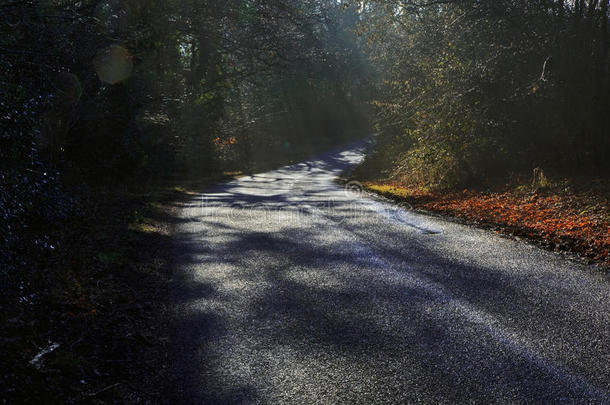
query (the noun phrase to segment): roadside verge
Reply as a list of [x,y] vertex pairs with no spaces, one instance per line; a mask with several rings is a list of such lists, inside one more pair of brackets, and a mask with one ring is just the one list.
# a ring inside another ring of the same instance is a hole
[[565,191],[547,190],[523,191],[513,189],[495,192],[486,192],[470,190],[447,192],[435,192],[409,187],[396,182],[386,181],[368,181],[361,183],[364,189],[398,202],[406,203],[417,210],[460,219],[470,224],[493,230],[498,233],[519,239],[525,239],[551,250],[575,255],[591,264],[596,264],[603,271],[610,269],[610,215],[608,200],[604,193],[591,191],[577,193]]

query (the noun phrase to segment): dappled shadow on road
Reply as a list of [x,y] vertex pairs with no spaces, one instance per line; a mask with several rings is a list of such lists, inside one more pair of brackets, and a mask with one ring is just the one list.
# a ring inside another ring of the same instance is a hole
[[[297,221],[281,221],[271,224],[263,214],[270,207],[290,208],[304,201],[310,205],[320,204],[337,189],[328,183],[302,201],[279,188],[268,195],[256,195],[243,181],[230,183],[208,190],[220,211],[209,216],[210,205],[198,210],[198,200],[189,203],[188,219],[174,241],[176,323],[175,390],[172,396],[183,403],[248,403],[298,399],[365,403],[388,399],[395,401],[463,402],[484,398],[500,401],[551,401],[555,399],[598,400],[602,394],[593,385],[608,389],[608,369],[600,369],[597,376],[576,377],[568,370],[581,371],[589,357],[605,358],[609,351],[597,342],[609,331],[603,320],[573,309],[582,303],[557,286],[559,278],[529,279],[526,273],[518,274],[442,256],[434,245],[443,242],[444,235],[421,235],[392,225],[376,229],[368,222],[345,217],[351,208],[340,199],[330,217],[307,209]],[[575,320],[585,331],[599,331],[600,335],[573,336]],[[544,315],[553,320],[553,331],[539,318]],[[281,184],[280,176],[261,181]],[[529,282],[532,288],[517,288]],[[551,306],[563,302],[563,308]]]

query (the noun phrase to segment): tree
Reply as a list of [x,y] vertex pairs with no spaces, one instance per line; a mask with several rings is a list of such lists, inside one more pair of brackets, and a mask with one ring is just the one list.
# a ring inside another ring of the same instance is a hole
[[436,187],[445,187],[478,182],[491,177],[506,176],[509,171],[527,171],[540,166],[563,172],[576,169],[607,170],[608,138],[608,30],[608,4],[604,2],[583,0],[571,4],[560,1],[488,1],[478,2],[450,1],[422,3],[409,1],[384,2],[356,1],[362,17],[362,32],[372,45],[369,49],[371,61],[383,72],[376,101],[380,127],[384,131],[378,151],[393,150],[384,156],[389,174]]

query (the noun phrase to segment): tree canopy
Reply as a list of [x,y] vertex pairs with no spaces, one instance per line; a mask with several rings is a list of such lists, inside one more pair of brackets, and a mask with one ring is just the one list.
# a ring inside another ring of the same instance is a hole
[[490,1],[353,1],[360,12],[361,32],[369,41],[370,62],[380,71],[377,98],[372,101],[377,107],[379,128],[383,134],[376,163],[390,174],[438,187],[477,183],[484,179],[539,167],[562,172],[603,171],[607,174],[609,145],[608,20],[608,1],[586,0]]

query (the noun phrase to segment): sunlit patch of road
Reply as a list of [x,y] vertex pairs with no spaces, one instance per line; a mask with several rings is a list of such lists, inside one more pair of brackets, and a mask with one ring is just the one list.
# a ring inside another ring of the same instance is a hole
[[608,280],[585,267],[530,245],[500,237],[492,233],[417,213],[362,193],[357,187],[336,184],[337,175],[362,160],[364,145],[356,145],[310,161],[242,178],[208,189],[183,207],[183,219],[176,236],[174,262],[177,274],[174,295],[177,319],[176,390],[174,396],[183,403],[479,403],[608,403],[610,386],[610,291]]

